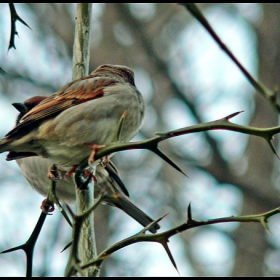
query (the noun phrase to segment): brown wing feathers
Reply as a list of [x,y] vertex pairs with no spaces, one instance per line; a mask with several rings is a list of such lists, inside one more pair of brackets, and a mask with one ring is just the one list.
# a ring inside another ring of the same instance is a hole
[[92,75],[75,81],[68,84],[62,88],[56,93],[51,96],[46,98],[26,114],[25,114],[18,125],[8,133],[5,137],[14,137],[16,138],[21,137],[31,130],[40,123],[50,117],[53,117],[57,115],[61,112],[67,109],[87,101],[101,97],[104,93],[104,88],[117,83],[118,81],[114,79],[105,77],[99,78],[94,78]]

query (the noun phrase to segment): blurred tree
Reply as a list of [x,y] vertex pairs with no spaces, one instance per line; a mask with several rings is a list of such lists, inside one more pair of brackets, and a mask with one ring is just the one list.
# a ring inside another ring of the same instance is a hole
[[[95,4],[93,10],[93,26],[90,71],[105,63],[129,65],[135,72],[137,86],[144,95],[147,107],[145,120],[137,139],[152,137],[153,133],[218,119],[236,111],[247,110],[232,121],[236,123],[261,127],[277,126],[277,114],[264,98],[254,91],[247,81],[196,21],[183,7],[169,4]],[[186,220],[187,204],[192,201],[194,219],[203,219],[234,215],[260,213],[278,206],[279,162],[262,139],[225,131],[189,135],[163,142],[160,147],[188,174],[189,178],[185,178],[154,155],[145,151],[130,151],[119,153],[113,157],[134,202],[154,218],[170,213],[161,223],[163,231]],[[71,80],[71,71],[75,8],[75,4],[16,4],[18,14],[33,30],[17,25],[19,36],[15,42],[17,49],[7,52],[9,40],[8,17],[8,4],[1,4],[0,31],[0,66],[7,72],[0,75],[0,100],[3,110],[0,117],[3,135],[12,127],[16,113],[9,103],[21,101],[33,95],[49,95]],[[180,274],[186,276],[261,276],[265,275],[279,276],[280,240],[275,228],[279,217],[274,217],[270,223],[273,236],[268,238],[260,224],[230,224],[204,227],[190,230],[171,239],[170,248],[178,264]],[[271,89],[279,85],[278,25],[280,10],[280,4],[204,4],[199,6],[223,40],[227,44],[249,71]],[[31,232],[39,213],[40,197],[27,187],[16,164],[5,162],[1,155],[1,201],[2,205],[0,225],[2,229],[0,251],[24,241]],[[177,275],[160,246],[141,243],[122,250],[105,261],[102,274],[108,276],[148,276]],[[67,258],[65,253],[57,254],[70,239],[70,229],[56,212],[48,221],[36,249],[35,274],[41,276],[62,275]],[[117,210],[102,205],[96,212],[97,243],[99,251],[109,245],[136,232],[139,228],[135,222]],[[23,254],[17,253],[1,256],[1,276],[24,275]],[[17,221],[24,221],[24,226]]]

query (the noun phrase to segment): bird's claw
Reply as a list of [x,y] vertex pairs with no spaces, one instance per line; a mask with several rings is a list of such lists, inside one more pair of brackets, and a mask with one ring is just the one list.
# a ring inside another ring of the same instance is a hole
[[57,170],[52,169],[52,166],[50,166],[48,170],[48,178],[53,181],[56,181],[61,179],[61,176]]
[[91,149],[91,153],[88,160],[90,166],[91,165],[92,165],[95,159],[94,160],[96,152],[100,150],[106,146],[102,145],[98,145],[89,143],[85,143],[85,145]]

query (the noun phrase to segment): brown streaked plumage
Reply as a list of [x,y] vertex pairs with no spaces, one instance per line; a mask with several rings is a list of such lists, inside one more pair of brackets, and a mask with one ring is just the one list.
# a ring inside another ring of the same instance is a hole
[[[130,201],[128,192],[120,178],[117,170],[113,163],[110,160],[108,164],[105,168],[99,164],[96,168],[96,177],[97,181],[95,184],[94,192],[94,197],[97,197],[101,192],[105,192],[103,199],[103,203],[116,207],[120,209],[144,226],[146,226],[154,220],[146,214]],[[16,159],[17,162],[24,176],[34,190],[46,197],[47,195],[50,183],[47,177],[48,168],[52,163],[49,159],[45,159],[41,157],[27,157],[32,155],[22,153],[10,152],[7,156],[8,160]],[[56,186],[56,192],[59,198],[68,203],[73,203],[75,200],[75,185],[73,177],[70,177],[67,181],[63,179],[57,181]],[[20,112],[16,120],[16,126],[24,116],[34,107],[48,97],[42,96],[36,96],[27,100],[23,103],[13,103],[13,106]],[[160,227],[157,223],[150,231],[154,234]],[[66,172],[62,172],[62,176],[63,178]]]
[[[9,137],[17,133],[23,127],[28,125],[32,126],[34,124],[59,113],[69,108],[90,100],[102,97],[105,93],[104,88],[115,85],[124,81],[134,86],[135,86],[134,79],[134,74],[132,70],[126,67],[121,66],[123,69],[119,70],[119,68],[112,70],[112,65],[102,65],[89,75],[71,82],[64,86],[57,92],[49,97],[42,99],[43,101],[27,113],[21,120],[17,127],[10,131],[6,136]],[[133,78],[127,76],[131,75]],[[124,69],[128,72],[122,70]]]
[[[71,170],[72,166],[79,164],[82,160],[96,151],[90,149],[88,144],[99,146],[109,144],[115,135],[119,121],[123,113],[127,110],[127,116],[125,119],[120,138],[123,141],[129,141],[137,132],[142,122],[144,111],[144,101],[134,82],[134,72],[129,68],[124,66],[112,65],[103,65],[99,67],[90,75],[67,84],[54,94],[46,98],[24,115],[17,126],[7,133],[4,139],[0,141],[0,152],[9,151],[17,154],[29,156],[35,154],[39,156],[48,158],[60,167],[67,171]],[[11,156],[9,160],[14,159]]]

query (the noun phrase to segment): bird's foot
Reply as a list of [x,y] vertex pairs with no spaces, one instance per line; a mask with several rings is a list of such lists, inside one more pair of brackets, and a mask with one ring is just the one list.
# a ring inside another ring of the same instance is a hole
[[67,180],[76,170],[78,166],[79,165],[73,165],[71,169],[65,174],[65,180]]
[[57,170],[55,170],[52,168],[52,164],[50,167],[49,165],[48,171],[48,175],[47,175],[49,179],[53,181],[60,180],[61,178],[61,176]]
[[83,171],[83,175],[86,177],[92,177],[95,183],[96,181],[97,183],[97,179],[95,175],[93,175],[93,174],[90,170],[86,169]]
[[88,160],[89,164],[93,164],[96,152],[100,150],[106,146],[102,145],[98,145],[89,143],[85,143],[85,145],[91,149],[91,153]]

